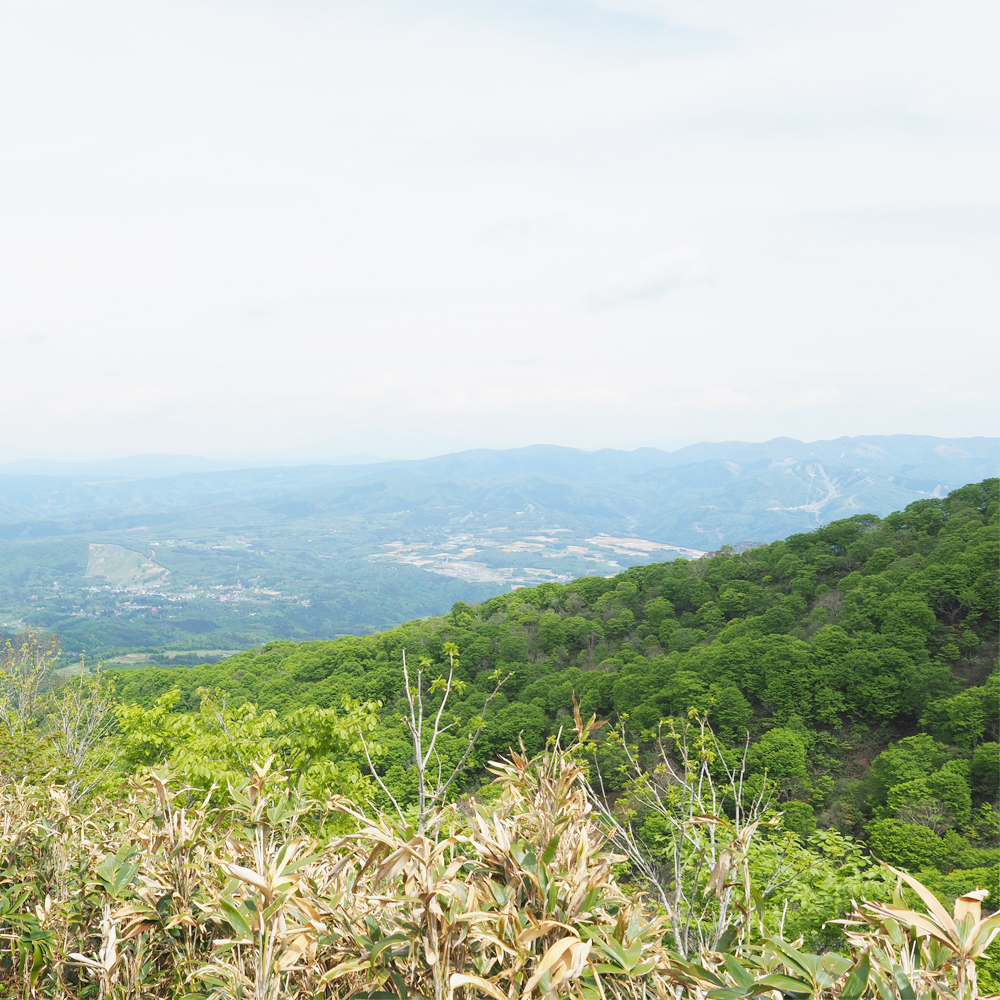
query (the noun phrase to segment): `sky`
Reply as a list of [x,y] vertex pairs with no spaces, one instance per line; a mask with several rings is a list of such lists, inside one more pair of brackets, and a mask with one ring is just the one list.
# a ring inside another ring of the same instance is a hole
[[702,440],[826,439],[848,434],[997,435],[1000,431],[1000,6],[997,2],[696,0],[461,0],[74,2],[5,0],[0,16],[0,459],[80,460],[148,453],[195,454],[236,461],[322,461],[365,453],[391,459],[547,442],[583,448],[677,447]]

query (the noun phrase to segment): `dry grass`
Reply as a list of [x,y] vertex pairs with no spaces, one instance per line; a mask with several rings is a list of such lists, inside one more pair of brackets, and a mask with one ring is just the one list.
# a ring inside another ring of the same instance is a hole
[[[166,774],[150,774],[136,781],[125,796],[74,809],[62,789],[9,784],[0,791],[1,879],[0,928],[6,948],[0,967],[0,983],[10,997],[151,999],[196,996],[221,998],[482,997],[567,996],[593,998],[781,996],[789,988],[814,997],[903,996],[899,977],[913,984],[914,996],[975,996],[973,959],[997,932],[1000,918],[946,922],[947,914],[862,906],[851,928],[855,959],[803,955],[793,944],[762,938],[743,947],[738,957],[712,952],[684,962],[668,949],[669,913],[619,885],[612,872],[621,858],[607,850],[606,827],[596,819],[579,754],[553,746],[532,760],[519,753],[493,765],[500,795],[488,808],[475,802],[438,807],[422,833],[389,816],[368,815],[349,802],[311,802],[268,762],[256,768],[251,780],[229,790],[229,805],[220,809]],[[350,833],[330,841],[322,836],[334,811],[354,825]],[[937,920],[936,937],[920,921]]]

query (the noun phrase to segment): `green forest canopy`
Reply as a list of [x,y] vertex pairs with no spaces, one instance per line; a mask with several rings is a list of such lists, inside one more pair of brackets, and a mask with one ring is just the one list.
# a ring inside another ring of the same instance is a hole
[[[378,770],[395,796],[404,802],[413,794],[412,749],[400,718],[402,650],[442,668],[446,641],[459,645],[461,691],[447,705],[455,726],[441,743],[443,757],[457,761],[499,675],[509,677],[491,707],[464,780],[464,791],[476,790],[488,776],[484,764],[522,741],[530,753],[571,722],[575,698],[584,714],[619,723],[641,744],[665,717],[705,711],[720,739],[738,754],[749,731],[748,769],[753,782],[768,782],[783,805],[785,826],[806,840],[827,828],[865,841],[877,856],[915,872],[940,892],[954,896],[973,884],[987,886],[998,899],[998,801],[998,479],[954,490],[947,498],[921,500],[883,519],[863,514],[738,555],[726,547],[710,558],[634,567],[611,579],[593,577],[512,591],[475,605],[456,603],[449,614],[372,635],[308,643],[272,642],[211,666],[114,672],[131,766],[155,763],[176,753],[180,733],[193,734],[208,698],[216,715],[221,704],[252,741],[272,738],[278,748],[308,744],[310,726],[327,725],[347,699],[380,701]],[[347,741],[312,739],[326,774],[362,781]]]

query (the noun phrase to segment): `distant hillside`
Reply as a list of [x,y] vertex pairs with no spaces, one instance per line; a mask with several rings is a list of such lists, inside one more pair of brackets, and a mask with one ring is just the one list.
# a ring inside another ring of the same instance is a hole
[[[626,567],[680,557],[695,558],[724,544],[763,543],[858,513],[886,514],[923,497],[940,497],[961,484],[998,474],[1000,439],[947,439],[901,436],[844,438],[807,444],[783,437],[760,445],[737,442],[696,445],[670,453],[652,449],[589,452],[543,445],[505,451],[478,450],[417,461],[214,471],[197,459],[148,456],[42,474],[24,466],[0,468],[0,625],[9,631],[29,625],[59,630],[68,648],[104,655],[149,649],[234,649],[273,639],[305,639],[366,632],[444,610],[457,599],[481,600],[512,587],[615,574]],[[102,577],[93,552],[116,553]]]

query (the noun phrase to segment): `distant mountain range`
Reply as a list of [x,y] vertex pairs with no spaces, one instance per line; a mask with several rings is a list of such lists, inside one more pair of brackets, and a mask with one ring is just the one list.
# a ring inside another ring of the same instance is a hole
[[861,511],[882,514],[925,496],[940,496],[959,485],[999,473],[1000,438],[945,439],[896,435],[855,437],[807,443],[781,437],[761,444],[734,442],[696,444],[670,453],[655,449],[586,451],[546,445],[499,451],[475,450],[422,460],[221,470],[208,460],[185,456],[145,456],[99,463],[15,463],[0,467],[0,533],[5,537],[39,537],[112,522],[134,521],[134,515],[176,513],[179,508],[260,505],[289,518],[343,509],[377,514],[415,505],[430,521],[440,521],[444,512],[514,514],[526,505],[559,519],[582,519],[590,530],[627,531],[664,542],[702,548],[747,539],[765,542]]
[[234,649],[263,638],[302,637],[365,631],[445,609],[454,599],[479,599],[506,587],[595,573],[609,575],[628,565],[679,556],[692,558],[725,544],[764,543],[857,513],[886,514],[923,497],[942,496],[959,486],[1000,473],[1000,438],[949,439],[898,435],[853,437],[809,443],[781,437],[761,444],[733,442],[699,444],[672,452],[651,449],[586,451],[547,445],[500,451],[475,450],[423,460],[222,470],[207,460],[180,456],[145,456],[94,464],[18,463],[0,467],[0,625],[51,627],[103,651],[161,646]]

